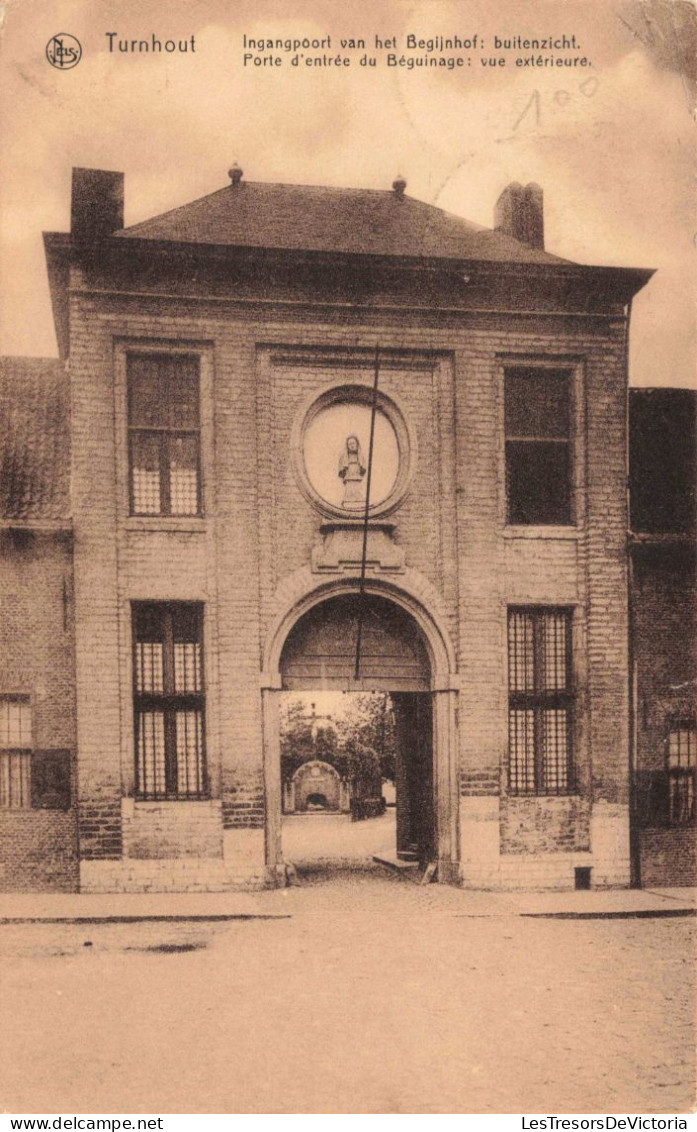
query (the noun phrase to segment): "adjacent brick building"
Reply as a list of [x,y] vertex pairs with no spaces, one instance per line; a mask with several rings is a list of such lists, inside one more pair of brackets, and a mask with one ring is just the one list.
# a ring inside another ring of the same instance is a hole
[[635,724],[632,748],[634,772],[634,880],[645,885],[697,884],[697,860],[694,837],[696,732],[697,610],[695,486],[697,482],[695,392],[690,390],[652,389],[630,391],[630,545],[633,691]]
[[[48,818],[50,860],[75,863],[74,821],[79,837],[79,888],[84,891],[210,890],[284,883],[278,712],[282,690],[389,690],[402,751],[398,775],[398,827],[403,845],[438,863],[438,879],[478,887],[562,887],[630,884],[630,802],[634,795],[627,531],[627,326],[631,298],[649,279],[650,271],[578,266],[544,250],[541,190],[509,185],[497,203],[494,230],[483,229],[408,197],[401,179],[385,192],[246,183],[234,166],[229,187],[162,216],[124,229],[122,174],[75,169],[70,233],[44,237],[61,362],[11,364],[14,397],[26,370],[45,367],[45,389],[70,399],[70,506],[65,492],[67,461],[57,460],[51,478],[63,494],[50,531],[44,495],[35,496],[40,532],[12,486],[5,506],[3,568],[16,588],[0,692],[8,713],[5,764],[27,765],[35,750],[65,750],[75,760],[67,808]],[[36,876],[11,847],[27,843],[36,814],[17,791],[5,797],[7,873],[11,885]],[[57,401],[33,440],[67,446],[68,426]],[[45,886],[78,883],[67,866],[43,870]],[[38,728],[44,702],[52,706],[54,735]],[[18,716],[29,711],[34,730],[27,746]],[[42,623],[28,633],[29,609]]]
[[77,829],[75,804],[75,678],[72,561],[72,532],[69,493],[69,383],[61,361],[15,358],[0,360],[0,887],[4,890],[76,889],[78,881]]

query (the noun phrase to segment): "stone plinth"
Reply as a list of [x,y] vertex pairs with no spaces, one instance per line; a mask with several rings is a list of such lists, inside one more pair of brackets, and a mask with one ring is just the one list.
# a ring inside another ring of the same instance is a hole
[[[363,546],[364,524],[359,518],[324,522],[320,527],[322,542],[314,547],[312,553],[312,573],[333,573],[352,572],[361,567]],[[394,574],[403,572],[405,568],[404,550],[394,542],[395,524],[391,522],[370,520],[368,530],[366,567],[374,573],[379,572]]]

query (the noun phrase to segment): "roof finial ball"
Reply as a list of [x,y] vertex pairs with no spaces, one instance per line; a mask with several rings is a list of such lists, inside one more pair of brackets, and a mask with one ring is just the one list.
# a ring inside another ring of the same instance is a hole
[[237,161],[234,161],[232,166],[228,172],[233,187],[237,187],[240,185],[243,175],[243,170]]
[[403,197],[407,186],[407,182],[400,172],[393,183],[392,187],[396,196]]

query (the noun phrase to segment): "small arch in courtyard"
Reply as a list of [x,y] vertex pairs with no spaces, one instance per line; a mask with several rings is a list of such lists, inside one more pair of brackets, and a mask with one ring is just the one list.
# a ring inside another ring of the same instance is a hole
[[327,812],[332,813],[348,812],[350,803],[348,787],[334,766],[317,759],[305,762],[297,768],[290,779],[284,783],[283,800],[283,812],[287,814],[296,813]]

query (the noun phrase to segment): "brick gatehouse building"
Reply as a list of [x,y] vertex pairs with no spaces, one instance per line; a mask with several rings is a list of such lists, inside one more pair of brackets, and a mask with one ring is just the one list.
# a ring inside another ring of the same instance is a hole
[[[74,169],[70,233],[44,236],[60,360],[6,359],[2,362],[0,750],[0,875],[4,889],[107,891],[216,890],[283,883],[279,706],[284,691],[363,690],[390,692],[399,740],[398,829],[445,882],[491,888],[603,886],[694,881],[691,841],[694,812],[694,512],[687,467],[694,456],[694,397],[670,391],[632,393],[636,497],[630,528],[627,486],[627,337],[631,298],[650,280],[650,271],[576,265],[544,250],[541,190],[512,184],[500,195],[491,231],[408,197],[401,179],[385,192],[251,183],[233,166],[228,187],[156,218],[124,229],[122,174]],[[371,418],[374,440],[363,597],[359,596]],[[650,487],[657,461],[673,492],[658,511]],[[659,398],[665,437],[657,451],[651,422]],[[355,667],[357,622],[362,624],[361,666]]]

